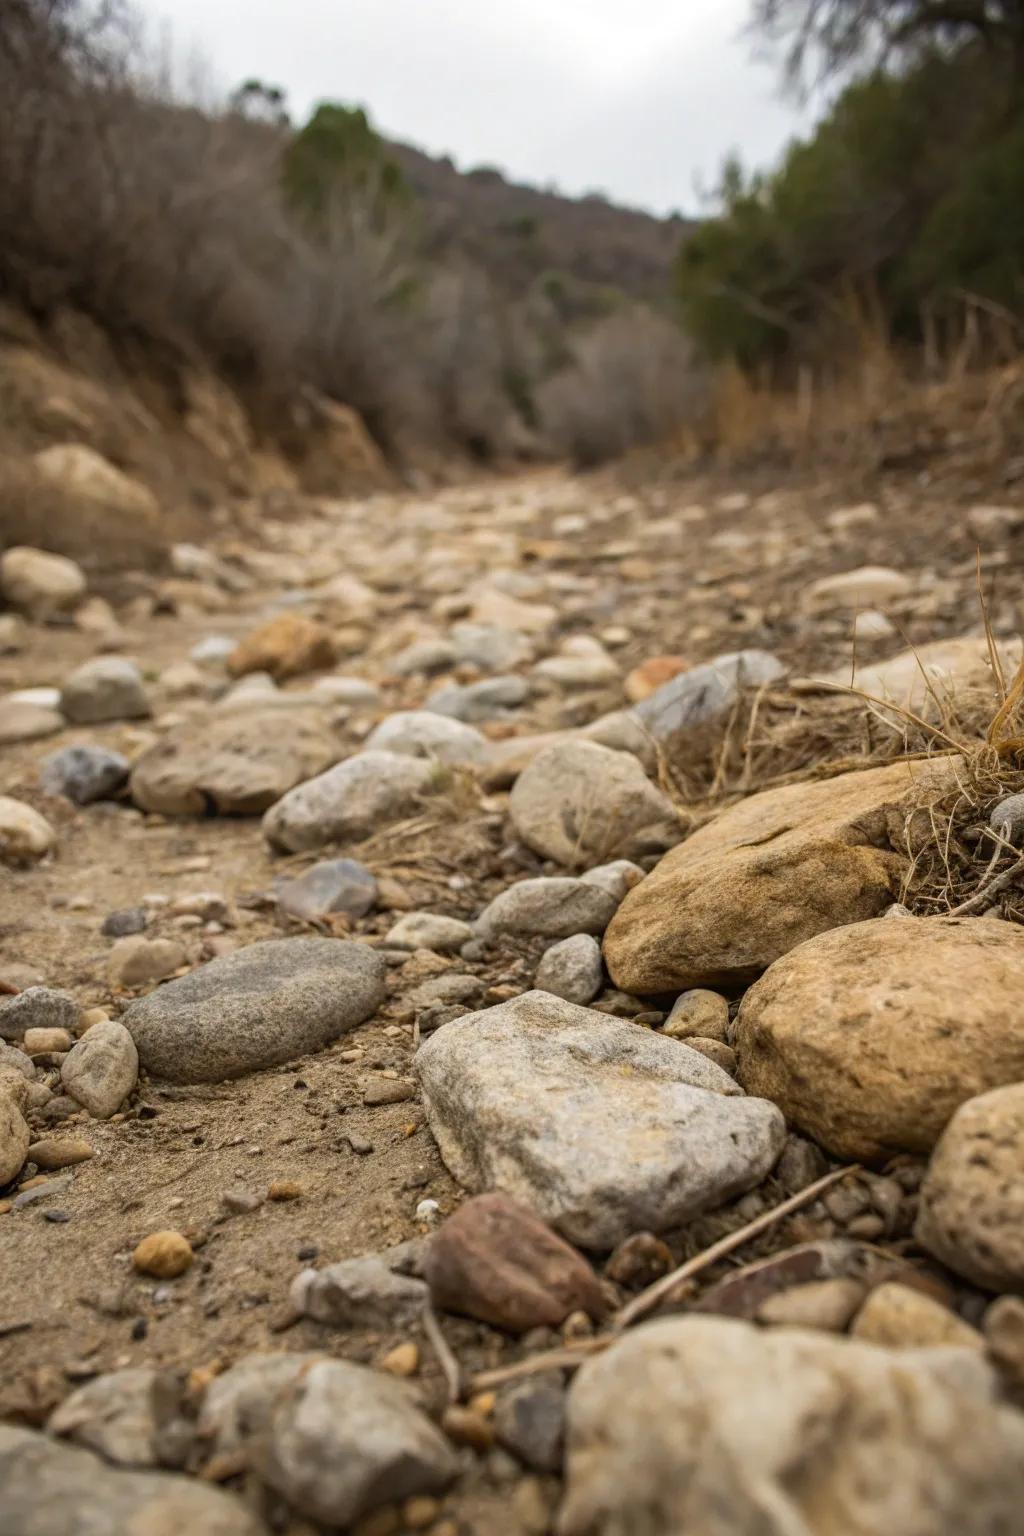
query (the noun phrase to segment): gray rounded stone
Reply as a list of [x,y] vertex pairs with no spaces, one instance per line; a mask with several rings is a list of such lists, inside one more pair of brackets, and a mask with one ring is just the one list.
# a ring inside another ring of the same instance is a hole
[[425,710],[399,712],[382,721],[366,740],[367,750],[378,750],[431,759],[453,766],[473,764],[481,760],[486,748],[486,739],[475,728],[440,714]]
[[434,762],[393,752],[368,751],[349,758],[292,789],[269,810],[263,820],[263,832],[272,846],[294,852],[316,849],[336,841],[361,841],[390,823],[415,814],[423,798],[442,788],[441,769]]
[[61,692],[61,710],[67,719],[75,723],[91,723],[148,717],[152,711],[137,664],[127,658],[114,656],[101,656],[83,664],[68,677]]
[[74,1032],[78,1024],[79,1009],[75,999],[65,992],[43,986],[31,986],[11,998],[0,1000],[0,1038],[10,1041],[21,1040],[28,1029],[64,1029]]
[[601,935],[607,927],[619,904],[615,896],[600,886],[570,877],[539,877],[518,882],[504,891],[489,904],[477,921],[477,931],[482,938],[498,940],[507,937],[529,937],[566,938],[579,933]]
[[112,1019],[97,1023],[88,1030],[66,1056],[61,1066],[61,1082],[64,1089],[96,1119],[107,1119],[118,1110],[137,1082],[139,1057],[133,1039],[123,1024]]
[[41,765],[40,784],[47,793],[63,796],[79,806],[115,796],[127,784],[130,768],[128,760],[120,754],[97,746],[83,745],[67,747],[47,757]]
[[320,861],[295,879],[280,883],[276,891],[279,908],[285,914],[304,922],[340,912],[355,918],[363,917],[375,904],[378,894],[377,882],[372,873],[357,861],[348,859]]
[[603,965],[600,946],[595,938],[588,934],[576,934],[553,945],[544,954],[536,971],[535,985],[539,990],[547,992],[575,1004],[585,1005],[591,1002],[601,988],[603,977]]
[[264,941],[215,960],[134,1003],[122,1017],[136,1043],[143,1066],[154,1075],[180,1084],[218,1081],[279,1064],[320,1049],[370,1016],[385,999],[386,962],[366,945],[339,940],[298,938]]

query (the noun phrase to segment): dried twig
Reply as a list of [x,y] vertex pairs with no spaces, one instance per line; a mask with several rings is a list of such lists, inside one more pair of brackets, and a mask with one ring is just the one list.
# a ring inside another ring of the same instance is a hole
[[693,1277],[732,1252],[788,1214],[811,1202],[819,1194],[850,1174],[858,1171],[859,1165],[854,1164],[832,1171],[771,1210],[762,1214],[735,1231],[727,1235],[642,1292],[622,1309],[613,1320],[616,1332],[621,1331],[649,1312],[666,1296],[685,1280]]
[[438,1359],[448,1390],[449,1404],[458,1403],[462,1390],[461,1369],[459,1363],[445,1338],[433,1309],[429,1304],[424,1308],[423,1319],[424,1332]]
[[965,915],[991,906],[995,898],[1024,871],[1024,854],[1015,863],[970,898],[951,910],[947,915],[951,917]]

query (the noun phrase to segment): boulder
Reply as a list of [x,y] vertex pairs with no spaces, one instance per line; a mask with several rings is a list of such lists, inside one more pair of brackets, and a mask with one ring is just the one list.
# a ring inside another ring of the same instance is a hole
[[659,744],[673,743],[679,735],[721,721],[729,714],[744,688],[761,688],[784,677],[785,669],[775,656],[758,649],[719,655],[709,663],[679,674],[664,684],[635,706],[632,714],[648,734]]
[[681,837],[679,818],[670,800],[649,781],[636,757],[586,741],[574,740],[552,746],[535,758],[518,778],[509,800],[509,813],[516,833],[528,847],[564,866],[585,866],[613,858],[634,859],[672,847]]
[[296,613],[283,613],[272,619],[249,634],[227,657],[226,665],[229,673],[236,677],[251,673],[267,673],[279,681],[315,670],[326,670],[334,665],[337,655],[335,643],[331,631],[323,624]]
[[215,960],[132,1004],[122,1017],[136,1044],[143,1067],[155,1075],[181,1084],[218,1081],[279,1064],[320,1049],[370,1016],[384,999],[385,961],[366,945],[340,940],[300,938],[262,941]]
[[153,1367],[143,1366],[103,1374],[74,1391],[55,1409],[47,1424],[48,1432],[95,1452],[107,1461],[120,1466],[144,1468],[158,1465],[157,1444],[159,1431],[161,1387],[170,1408],[173,1377],[163,1378]]
[[424,759],[379,750],[355,755],[289,791],[265,814],[263,832],[272,847],[293,852],[315,849],[334,842],[359,842],[391,823],[414,815],[428,796],[442,790],[444,781],[437,764]]
[[827,612],[834,609],[842,610],[883,608],[912,594],[915,583],[906,575],[888,567],[864,566],[847,572],[821,578],[810,584],[803,596],[804,607],[813,612]]
[[675,849],[625,898],[605,937],[605,959],[614,983],[629,993],[648,994],[704,988],[739,989],[756,979],[772,962],[817,933],[877,916],[896,898],[906,863],[886,842],[890,824],[901,832],[907,811],[955,787],[958,758],[894,764],[818,782],[794,784],[756,794],[721,813]]
[[66,679],[61,692],[60,708],[66,718],[77,725],[146,718],[153,712],[136,662],[117,656],[101,656],[84,663]]
[[[852,670],[849,666],[815,675],[798,683],[801,691],[819,684],[838,690],[853,689],[929,719],[938,719],[953,710],[961,712],[974,706],[994,713],[999,700],[988,644],[985,636],[968,636],[927,643],[876,662],[861,665]],[[1015,640],[996,642],[1004,674],[1011,678],[1021,661],[1022,644]],[[891,715],[894,725],[902,729],[903,718],[894,710]]]
[[110,1020],[94,1024],[69,1052],[61,1065],[61,1083],[64,1091],[85,1108],[93,1118],[108,1119],[119,1109],[137,1083],[139,1058],[132,1036],[122,1023]]
[[994,1374],[974,1351],[896,1352],[801,1329],[756,1330],[744,1322],[686,1316],[650,1323],[627,1334],[606,1353],[583,1364],[571,1388],[568,1405],[567,1490],[558,1528],[560,1536],[756,1536],[899,1532],[899,1536],[990,1536],[1017,1528],[1024,1491],[1024,1417],[998,1401]]
[[384,751],[434,760],[452,766],[471,765],[481,761],[487,743],[480,732],[458,720],[427,710],[399,712],[390,716],[380,723],[366,740],[366,749]]
[[56,834],[47,820],[30,806],[11,797],[0,795],[0,862],[12,865],[29,865],[44,857],[56,844]]
[[133,1536],[166,1536],[170,1532],[201,1532],[203,1536],[268,1536],[267,1526],[234,1495],[183,1475],[112,1468],[89,1452],[28,1429],[0,1425],[0,1506],[3,1510],[3,1536],[98,1536],[102,1533],[131,1532]]
[[427,1117],[446,1165],[462,1185],[474,1192],[497,1189],[527,1205],[572,1241],[590,1249],[609,1249],[637,1230],[664,1231],[753,1187],[769,1172],[786,1139],[782,1116],[772,1104],[743,1096],[732,1079],[702,1055],[624,1021],[536,991],[443,1026],[419,1049],[416,1059]]
[[[933,1154],[921,1191],[915,1236],[919,1244],[954,1271],[987,1290],[1024,1293],[1024,1081],[1018,1081],[968,1100],[954,1114]],[[965,976],[963,1002],[969,1007],[971,980]],[[1017,1079],[1024,1079],[1024,1057],[1017,1070]]]
[[62,556],[23,546],[14,546],[0,554],[0,594],[12,606],[36,621],[50,622],[64,618],[78,605],[86,591],[86,579],[80,567],[73,561]]
[[256,711],[242,715],[189,723],[175,728],[137,760],[131,775],[131,797],[141,809],[169,815],[202,817],[206,814],[256,816],[264,812],[291,789],[326,769],[337,757],[339,749],[317,715],[290,715],[285,731],[278,715]]
[[959,1106],[987,1089],[1024,1079],[1024,1019],[1016,1002],[1024,988],[1024,928],[993,918],[877,919],[822,934],[778,960],[745,997],[736,1021],[734,1039],[743,1087],[776,1101],[792,1125],[841,1158],[875,1162],[901,1152],[929,1153]]
[[64,497],[82,504],[84,509],[113,514],[130,528],[135,523],[153,529],[160,521],[160,506],[152,491],[139,480],[126,474],[99,453],[81,443],[63,443],[50,447],[34,455],[34,464],[41,477],[53,485]]

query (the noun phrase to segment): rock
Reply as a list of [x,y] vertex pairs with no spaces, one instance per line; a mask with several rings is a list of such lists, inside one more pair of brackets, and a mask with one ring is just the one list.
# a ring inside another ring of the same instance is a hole
[[822,934],[780,959],[746,995],[734,1027],[740,1079],[746,1090],[772,1098],[794,1126],[838,1157],[854,1161],[878,1161],[898,1152],[929,1152],[960,1105],[988,1089],[1024,1076],[1024,1022],[1015,1003],[1024,984],[1024,929],[999,919],[936,918],[892,920],[878,919]]
[[583,1311],[599,1322],[607,1308],[597,1277],[579,1253],[547,1227],[532,1211],[502,1193],[492,1193],[471,1199],[450,1217],[428,1243],[424,1271],[434,1306],[443,1311],[457,1313],[518,1334],[540,1327],[558,1328],[571,1313]]
[[332,675],[319,678],[311,686],[311,695],[317,699],[322,699],[332,705],[357,709],[371,709],[377,706],[380,700],[380,689],[374,684],[360,677],[340,675]]
[[939,758],[926,762],[900,763],[819,782],[794,784],[756,794],[720,814],[666,856],[651,875],[626,897],[610,926],[605,943],[605,961],[616,986],[639,995],[706,987],[730,989],[746,986],[789,950],[826,930],[878,916],[896,897],[906,861],[884,847],[885,830],[894,814],[901,828],[909,809],[956,786],[957,758]]
[[673,1266],[673,1257],[668,1245],[651,1232],[639,1232],[633,1234],[617,1246],[609,1258],[605,1267],[605,1276],[616,1283],[632,1289],[639,1289],[645,1287],[669,1272]]
[[340,940],[297,938],[259,942],[213,961],[132,1004],[123,1016],[146,1070],[173,1083],[215,1082],[276,1065],[323,1047],[370,1016],[384,999],[385,961],[365,945]]
[[0,746],[13,745],[22,742],[41,739],[63,729],[66,722],[57,711],[28,702],[9,699],[0,700]]
[[284,914],[308,922],[340,911],[355,919],[366,915],[377,901],[378,889],[375,877],[360,862],[350,859],[320,861],[295,879],[282,882],[276,888],[278,906]]
[[364,1084],[362,1092],[362,1102],[368,1106],[379,1106],[412,1101],[415,1096],[415,1083],[410,1080],[380,1077],[368,1081]]
[[316,589],[315,595],[321,609],[333,620],[350,624],[369,623],[376,615],[379,597],[370,585],[351,573],[341,572]]
[[119,656],[100,656],[82,664],[66,680],[61,692],[61,711],[68,720],[80,724],[147,718],[152,712],[141,674],[135,662]]
[[267,1527],[234,1496],[189,1477],[111,1468],[88,1452],[27,1429],[0,1426],[0,1499],[4,1512],[4,1536],[105,1536],[109,1533],[131,1532],[133,1536],[167,1536],[167,1532],[192,1532],[206,1536],[267,1536]]
[[810,612],[827,612],[834,609],[841,610],[883,608],[912,594],[914,589],[912,580],[901,572],[883,567],[864,566],[838,575],[822,578],[810,584],[804,594],[804,605]]
[[982,504],[969,508],[965,518],[967,529],[972,538],[985,545],[997,545],[1004,541],[1008,535],[1016,531],[1024,520],[1024,515],[1020,507]]
[[781,663],[769,653],[757,649],[718,656],[708,663],[678,675],[663,685],[635,707],[633,713],[643,729],[659,743],[667,743],[681,733],[721,721],[732,709],[742,689],[763,687],[779,680],[786,672]]
[[447,671],[455,665],[457,658],[455,646],[447,640],[440,638],[425,638],[411,643],[390,659],[389,670],[394,674],[401,677],[422,675],[426,676]]
[[84,1141],[72,1139],[46,1138],[31,1144],[28,1150],[28,1158],[44,1171],[56,1170],[78,1164],[91,1159],[94,1155],[92,1147]]
[[40,784],[45,793],[63,796],[78,805],[86,805],[95,801],[114,798],[126,786],[131,765],[121,754],[94,746],[72,746],[44,758],[40,771]]
[[444,686],[429,697],[425,706],[427,710],[470,724],[498,719],[525,703],[530,694],[530,686],[526,680],[516,675],[489,678],[467,685],[451,684]]
[[69,1051],[74,1043],[72,1036],[67,1030],[48,1028],[34,1028],[26,1030],[22,1043],[24,1051],[31,1056],[35,1056]]
[[117,910],[108,913],[101,926],[101,933],[107,937],[122,938],[136,935],[145,931],[149,924],[149,912],[144,906]]
[[[1018,1081],[964,1102],[952,1117],[933,1154],[921,1190],[915,1235],[918,1243],[954,1271],[987,1290],[1024,1292],[1024,1082]],[[963,973],[950,1004],[959,1003],[958,1018],[967,1012],[964,1049],[970,1051],[970,1016],[980,983]],[[1009,1010],[1010,977],[1005,974],[1007,998],[992,997],[993,1010]],[[1024,1078],[1024,1066],[1018,1053],[1015,1077]],[[987,929],[995,924],[988,920],[975,926]]]
[[677,655],[665,655],[650,658],[633,669],[625,678],[624,691],[627,699],[634,704],[639,703],[648,698],[663,686],[690,669],[690,665],[686,659]]
[[151,1367],[135,1367],[101,1375],[70,1394],[51,1415],[46,1427],[49,1434],[69,1440],[94,1452],[115,1465],[130,1467],[152,1467],[159,1463],[157,1448],[159,1437],[160,1397],[164,1397],[168,1410],[173,1400],[172,1380]]
[[170,815],[203,816],[207,814],[256,816],[263,813],[292,788],[324,770],[337,759],[338,747],[317,716],[289,715],[286,730],[277,714],[256,711],[242,715],[185,724],[175,728],[136,761],[131,777],[131,796],[141,809]]
[[8,1040],[21,1040],[28,1029],[60,1029],[75,1032],[79,1014],[78,1005],[68,993],[42,986],[32,986],[12,998],[0,998],[0,1038]]
[[629,891],[645,877],[645,871],[635,863],[623,859],[593,868],[581,874],[580,878],[584,883],[596,885],[614,897],[617,903],[621,903]]
[[121,938],[113,945],[107,960],[107,975],[111,986],[132,989],[173,976],[187,961],[187,954],[182,944],[176,940],[158,938],[148,939],[135,933]]
[[551,747],[535,758],[515,782],[509,802],[510,819],[520,839],[535,851],[565,866],[585,866],[612,856],[631,859],[667,849],[680,839],[681,830],[677,813],[668,798],[649,781],[634,756],[584,741],[569,741]]
[[237,677],[250,673],[266,672],[279,681],[315,670],[328,669],[334,665],[337,655],[334,640],[330,630],[318,622],[295,613],[284,613],[272,619],[249,634],[226,658],[226,668],[231,675]]
[[12,865],[28,865],[38,861],[56,845],[56,834],[46,819],[26,803],[0,794],[0,862]]
[[879,1258],[878,1250],[847,1238],[819,1240],[801,1244],[744,1265],[713,1284],[692,1304],[694,1310],[750,1320],[759,1317],[766,1306],[791,1290],[834,1279],[854,1280],[860,1285],[862,1294],[868,1287],[891,1274],[894,1266],[887,1260]]
[[58,555],[22,546],[7,548],[0,557],[0,593],[9,604],[38,622],[53,622],[69,614],[86,593],[86,579],[80,567],[71,560]]
[[481,625],[495,626],[528,634],[543,634],[553,627],[558,618],[557,609],[548,605],[525,602],[492,586],[480,592],[476,597],[471,610],[471,622]]
[[80,503],[80,515],[84,517],[94,508],[116,515],[126,528],[141,524],[153,528],[160,520],[160,506],[152,491],[141,481],[125,473],[98,452],[79,442],[58,443],[34,455],[34,464],[40,476],[60,490],[62,495]]
[[743,1097],[730,1077],[697,1053],[604,1014],[576,1007],[541,991],[532,993],[444,1026],[421,1047],[416,1058],[427,1116],[445,1163],[463,1186],[475,1192],[496,1188],[530,1206],[568,1238],[588,1249],[610,1249],[637,1229],[666,1230],[754,1186],[768,1173],[784,1143],[783,1117],[772,1104]]
[[[954,709],[958,713],[978,707],[996,709],[998,695],[985,636],[968,636],[928,643],[874,663],[859,666],[852,671],[849,665],[808,680],[805,686],[821,684],[847,691],[852,687],[874,699],[888,701],[899,708],[936,720]],[[1018,641],[999,641],[996,646],[1006,675],[1012,677],[1021,659],[1021,647]],[[896,712],[883,712],[902,733],[906,720]]]
[[1024,829],[1024,794],[1016,794],[1000,800],[992,810],[989,817],[989,824],[992,829],[1011,841],[1016,842]]
[[790,1135],[774,1172],[775,1177],[786,1195],[794,1195],[827,1173],[828,1164],[824,1155],[814,1143],[795,1135]]
[[[450,665],[455,662],[471,665],[485,672],[506,673],[530,660],[532,653],[532,644],[520,631],[499,626],[463,622],[453,626],[450,633],[452,656]],[[447,670],[447,666],[435,670]]]
[[197,1426],[199,1444],[208,1448],[213,1458],[237,1459],[253,1438],[266,1436],[278,1403],[299,1378],[323,1356],[313,1352],[245,1356],[211,1382],[202,1400]]
[[704,989],[695,989],[684,993],[676,999],[662,1032],[672,1038],[684,1040],[695,1036],[727,1043],[730,1023],[728,1001],[718,993]]
[[620,670],[612,658],[603,652],[601,655],[558,655],[543,659],[533,669],[534,675],[545,679],[563,689],[586,689],[606,687],[620,680]]
[[768,1532],[899,1532],[901,1536],[985,1536],[1014,1529],[1024,1491],[1024,1418],[996,1401],[993,1375],[970,1351],[934,1356],[883,1350],[816,1332],[784,1329],[757,1331],[745,1323],[693,1316],[654,1322],[628,1333],[610,1351],[582,1365],[571,1388],[568,1405],[567,1490],[559,1525],[560,1536],[678,1536],[682,1531],[761,1536]]
[[882,612],[872,609],[857,612],[854,621],[854,636],[857,641],[870,641],[888,638],[897,633],[896,627]]
[[366,740],[366,749],[372,751],[383,751],[433,760],[452,766],[472,765],[482,759],[486,746],[486,739],[471,726],[428,710],[395,713],[382,721]]
[[427,1301],[427,1286],[420,1280],[392,1272],[384,1260],[374,1255],[339,1262],[321,1270],[306,1269],[296,1276],[290,1291],[290,1303],[297,1314],[334,1327],[350,1329],[388,1329],[410,1326],[419,1321]]
[[715,1039],[696,1036],[683,1037],[688,1047],[702,1054],[733,1076],[736,1071],[736,1054],[727,1043]]
[[568,877],[541,878],[517,882],[498,895],[478,918],[476,926],[479,934],[486,939],[499,940],[508,937],[526,937],[565,938],[580,933],[602,934],[618,906],[618,900],[599,886]]
[[565,1424],[566,1390],[561,1373],[554,1371],[540,1374],[521,1384],[510,1386],[499,1393],[494,1410],[495,1430],[499,1443],[527,1467],[542,1473],[557,1473],[561,1471]]
[[0,1189],[15,1178],[25,1163],[31,1139],[29,1128],[23,1114],[25,1081],[20,1075],[14,1081],[21,1084],[21,1090],[16,1089],[12,1080],[15,1074],[8,1069],[0,1077]]
[[767,1325],[799,1327],[837,1333],[844,1332],[864,1298],[864,1285],[852,1278],[836,1277],[828,1279],[808,1282],[776,1292],[761,1305],[756,1314],[759,1321]]
[[384,941],[387,948],[403,950],[432,950],[440,953],[457,950],[473,938],[473,928],[467,923],[458,919],[426,912],[411,912],[402,916],[388,932]]
[[408,1387],[402,1382],[360,1366],[336,1360],[318,1360],[283,1393],[264,1441],[255,1444],[253,1462],[259,1475],[300,1513],[332,1527],[347,1526],[377,1506],[444,1490],[456,1475],[457,1462],[444,1437],[417,1407]]
[[389,752],[374,751],[356,755],[287,792],[267,813],[262,824],[265,836],[274,847],[294,852],[318,848],[332,842],[359,842],[389,824],[414,815],[425,797],[440,791],[444,783],[437,765],[429,761]]
[[988,1355],[1011,1386],[1019,1395],[1024,1386],[1024,1300],[1016,1296],[1005,1295],[996,1299],[986,1311],[983,1319],[984,1337]]
[[0,1076],[7,1069],[13,1069],[29,1081],[35,1081],[36,1069],[29,1055],[9,1044],[4,1039],[0,1037]]
[[535,978],[535,987],[572,1003],[583,1005],[589,1004],[600,990],[603,983],[603,965],[600,946],[593,936],[581,933],[562,940],[546,950],[538,966]]
[[[14,655],[24,651],[28,642],[28,630],[23,620],[17,614],[0,614],[0,656]],[[2,591],[2,557],[0,557],[0,591]]]
[[952,1311],[921,1291],[898,1282],[888,1282],[873,1289],[856,1316],[851,1332],[853,1336],[865,1342],[889,1348],[925,1348],[951,1346],[981,1349],[985,1343],[981,1334],[964,1322]]
[[179,1232],[172,1230],[164,1230],[148,1234],[136,1247],[132,1256],[133,1266],[137,1272],[162,1279],[177,1278],[186,1272],[194,1261],[194,1253],[188,1240]]
[[107,1119],[117,1111],[134,1088],[138,1077],[139,1058],[132,1036],[122,1023],[109,1020],[95,1025],[82,1037],[65,1058],[61,1067],[61,1082],[64,1090],[97,1119]]

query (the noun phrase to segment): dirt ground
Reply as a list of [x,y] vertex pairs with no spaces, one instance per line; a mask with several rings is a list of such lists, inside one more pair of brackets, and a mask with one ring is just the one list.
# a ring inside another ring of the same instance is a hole
[[[356,572],[378,595],[375,619],[345,626],[347,652],[335,670],[379,683],[383,700],[371,711],[339,713],[332,722],[344,751],[354,750],[370,725],[397,709],[418,706],[437,681],[394,677],[387,663],[440,602],[456,610],[459,584],[437,574],[452,565],[470,583],[504,568],[533,579],[536,600],[559,607],[559,636],[622,631],[612,650],[624,673],[652,655],[679,653],[694,663],[749,645],[771,649],[797,671],[841,665],[852,657],[848,617],[806,615],[800,595],[813,578],[866,565],[887,565],[914,576],[914,592],[897,616],[910,644],[978,630],[977,545],[965,514],[982,496],[972,486],[941,490],[904,479],[875,487],[876,518],[834,518],[851,504],[848,490],[826,483],[746,489],[702,479],[572,480],[552,473],[424,496],[378,496],[359,504],[305,503],[300,515],[263,524],[252,588],[205,611],[150,612],[153,582],[117,609],[129,654],[154,682],[155,720],[81,728],[0,751],[0,790],[36,805],[58,830],[57,855],[31,870],[0,870],[0,982],[66,987],[80,1003],[120,1009],[130,998],[109,988],[102,922],[111,911],[208,890],[225,895],[237,919],[222,935],[182,926],[164,905],[156,909],[146,936],[181,938],[193,964],[224,948],[306,928],[278,917],[267,893],[275,876],[312,864],[314,857],[272,857],[254,820],[174,821],[109,804],[78,810],[39,791],[38,763],[58,747],[85,741],[135,754],[195,704],[161,695],[158,675],[208,635],[242,636],[325,563]],[[75,1383],[133,1363],[218,1369],[252,1352],[313,1348],[372,1363],[401,1341],[401,1335],[342,1335],[306,1322],[288,1327],[287,1288],[299,1268],[384,1248],[425,1233],[416,1206],[428,1198],[450,1213],[462,1195],[443,1165],[416,1100],[371,1108],[362,1103],[365,1084],[385,1073],[412,1079],[413,1027],[401,997],[426,974],[413,963],[391,967],[391,1000],[377,1017],[319,1054],[228,1084],[180,1089],[143,1079],[132,1103],[109,1123],[78,1116],[55,1129],[89,1141],[94,1159],[52,1177],[55,1190],[24,1209],[5,1209],[17,1188],[0,1193],[0,1415],[38,1424]],[[511,839],[503,794],[464,785],[452,810],[351,852],[385,880],[384,907],[353,925],[356,935],[384,935],[399,909],[411,906],[471,919],[500,888],[547,867]],[[478,1465],[444,1504],[466,1532],[542,1532],[557,1489],[552,1482]],[[24,652],[0,658],[0,691],[58,684],[97,644],[75,628],[32,628]],[[982,552],[990,609],[997,634],[1017,632],[1024,586],[1019,546],[1011,539]],[[584,722],[624,703],[619,684],[592,693],[544,694],[517,715],[516,733]],[[180,1228],[199,1250],[193,1270],[170,1285],[134,1274],[130,1252],[148,1231]],[[451,960],[452,969],[477,971],[494,1002],[530,986],[536,952],[510,949],[483,963]],[[485,1369],[531,1348],[469,1323],[446,1320],[447,1338],[470,1369]],[[302,1197],[230,1214],[222,1196],[239,1187],[260,1196],[279,1178],[297,1181]],[[736,1221],[727,1212],[672,1238],[680,1254]],[[442,1375],[422,1340],[423,1389],[440,1403]],[[903,649],[899,635],[857,646],[862,659]],[[432,530],[424,505],[444,508],[447,525]],[[214,546],[230,559],[238,550],[225,535]]]

